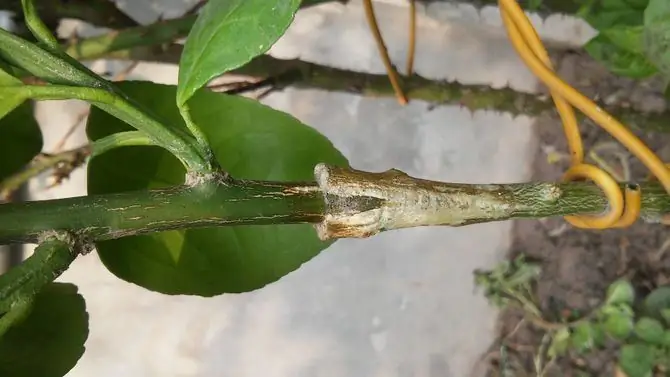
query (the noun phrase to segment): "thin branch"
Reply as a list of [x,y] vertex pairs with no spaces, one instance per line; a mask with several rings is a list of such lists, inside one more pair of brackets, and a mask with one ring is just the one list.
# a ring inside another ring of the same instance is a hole
[[[116,29],[137,26],[137,22],[126,14],[117,8],[113,1],[105,0],[43,0],[35,2],[37,11],[46,24],[53,30],[57,27],[60,20],[68,18],[81,20],[96,26],[101,26]],[[18,16],[23,15],[21,0],[5,0],[0,5],[0,9],[6,10],[11,12]]]
[[416,6],[416,0],[409,0],[409,12],[410,16],[409,29],[409,45],[407,54],[406,69],[406,75],[411,76],[414,72],[414,62],[416,51],[416,38],[417,40],[416,29],[417,29],[416,24],[417,13]]
[[13,192],[20,188],[24,183],[50,169],[54,169],[55,184],[58,184],[68,177],[72,171],[83,164],[86,160],[90,153],[90,146],[83,146],[78,148],[58,153],[53,155],[44,153],[39,154],[27,168],[20,172],[8,177],[0,183],[0,199],[9,198]]
[[[83,39],[68,46],[67,52],[76,58],[83,60],[102,58],[138,61],[146,61],[178,64],[183,48],[181,45],[169,43],[188,32],[193,20],[187,17],[161,23],[104,34],[98,37]],[[494,110],[519,115],[539,116],[547,113],[554,114],[555,108],[549,97],[516,91],[510,88],[493,89],[485,85],[470,85],[429,79],[416,75],[402,77],[407,98],[413,100],[421,100],[436,104],[454,104],[463,106],[471,110]],[[277,88],[290,85],[298,87],[350,92],[368,96],[386,97],[395,95],[395,90],[388,82],[386,76],[343,70],[297,60],[281,60],[266,56],[262,56],[231,73],[247,75],[262,79],[282,75],[282,79],[275,83]],[[666,132],[670,130],[670,109],[660,112],[646,113],[618,103],[606,104],[602,102],[598,105],[628,125],[641,130]]]
[[[279,182],[211,179],[169,188],[20,203],[0,204],[0,243],[34,243],[43,232],[55,229],[63,230],[89,241],[107,240],[168,230],[223,226],[310,223],[315,225],[318,235],[323,239],[368,237],[383,231],[419,226],[457,226],[519,218],[537,218],[602,212],[608,207],[607,199],[596,185],[584,182],[470,185],[431,181],[414,178],[396,170],[379,173],[364,172],[319,164],[315,168],[315,182]],[[657,182],[643,184],[642,215],[646,221],[657,222],[670,211],[670,197]]]

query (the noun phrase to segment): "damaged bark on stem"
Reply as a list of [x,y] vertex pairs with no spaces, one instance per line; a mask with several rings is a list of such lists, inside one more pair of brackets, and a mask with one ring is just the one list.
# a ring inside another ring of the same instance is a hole
[[[89,242],[119,238],[168,230],[221,226],[312,223],[321,239],[370,237],[383,231],[420,226],[456,226],[518,218],[530,218],[599,213],[607,209],[607,200],[598,187],[588,182],[493,184],[468,184],[439,182],[415,178],[397,170],[377,173],[320,164],[315,167],[315,182],[274,182],[225,179],[206,180],[169,188],[23,203],[0,204],[0,244],[36,242],[46,231],[66,231]],[[642,184],[642,217],[648,222],[660,222],[670,211],[670,198],[659,184],[654,182]]]

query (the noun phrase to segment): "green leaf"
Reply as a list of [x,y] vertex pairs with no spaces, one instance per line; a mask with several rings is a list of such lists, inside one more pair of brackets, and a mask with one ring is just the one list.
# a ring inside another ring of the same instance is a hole
[[606,318],[603,324],[604,326],[604,330],[611,336],[615,338],[620,340],[625,339],[632,333],[634,327],[632,314],[625,311],[617,310],[618,311],[613,311],[607,314]]
[[621,76],[635,78],[639,79],[649,77],[657,72],[657,68],[648,60],[646,56],[640,53],[633,53],[618,46],[605,35],[601,33],[589,41],[584,47],[588,54],[608,68],[611,72]]
[[648,25],[657,22],[664,22],[667,20],[667,16],[670,15],[670,3],[666,0],[649,0],[644,12],[643,24]]
[[14,324],[0,339],[0,375],[16,377],[61,377],[74,367],[84,352],[84,344],[88,336],[88,318],[83,297],[77,291],[77,287],[71,284],[61,283],[51,283],[35,296],[30,312],[21,320]]
[[663,334],[663,345],[666,347],[670,347],[670,330],[665,330]]
[[670,308],[665,308],[660,310],[660,315],[666,323],[670,325]]
[[593,5],[586,5],[579,11],[579,15],[595,29],[601,31],[607,29],[625,26],[633,26],[642,25],[644,16],[644,11],[646,4],[646,0],[639,0],[626,2],[622,0],[616,0],[614,1],[603,1]]
[[663,336],[664,330],[663,325],[658,321],[654,319],[646,317],[641,317],[635,325],[635,333],[640,339],[653,344],[662,344],[663,342],[664,334]]
[[[311,225],[297,225],[260,225],[194,229],[126,238],[98,243],[97,248],[104,265],[118,277],[155,291],[170,294],[186,294],[210,296],[228,292],[240,292],[254,290],[274,281],[294,270],[332,243],[319,241]],[[217,159],[223,168],[237,178],[277,181],[313,181],[313,167],[320,161],[346,167],[347,161],[324,136],[290,116],[243,97],[225,95],[202,90],[196,94],[191,104],[191,114],[210,140]],[[164,150],[154,147],[133,147],[112,150],[91,160],[88,172],[88,193],[95,194],[163,187],[183,183],[184,171],[179,162]],[[144,105],[164,118],[184,126],[174,100],[176,87],[144,82],[122,82],[121,86],[124,91],[141,100]],[[124,123],[94,108],[89,118],[88,134],[93,141],[113,133],[131,130]]]
[[625,280],[617,280],[608,287],[605,304],[608,305],[625,304],[629,305],[633,303],[635,294],[633,286],[629,282]]
[[571,344],[576,351],[582,353],[593,349],[602,344],[604,340],[604,334],[602,329],[596,323],[588,322],[581,322],[574,327],[571,336]]
[[215,77],[245,64],[253,58],[266,52],[284,33],[292,21],[295,13],[300,5],[301,0],[210,0],[203,8],[188,36],[180,62],[179,79],[179,87],[177,93],[177,102],[180,107],[198,90]]
[[570,343],[570,331],[567,326],[558,330],[553,336],[552,341],[548,350],[548,357],[552,358],[564,355],[565,354]]
[[619,358],[619,365],[628,377],[651,377],[655,360],[654,350],[651,346],[643,344],[627,344],[622,347]]
[[643,42],[644,26],[642,25],[635,26],[621,26],[607,29],[599,32],[605,37],[614,45],[623,50],[635,54],[644,54]]
[[33,105],[29,101],[20,105],[1,119],[0,120],[0,151],[2,151],[3,158],[0,162],[0,182],[9,176],[18,172],[36,156],[41,151],[43,144],[41,131],[33,113]]
[[670,78],[670,3],[666,0],[651,0],[644,14],[644,22],[643,49],[648,60],[657,67],[660,72],[667,78]]
[[23,84],[19,79],[13,76],[9,72],[10,68],[0,61],[0,120],[26,100],[25,96],[17,95],[16,91],[11,91],[3,90],[3,87],[14,86],[19,86]]
[[648,295],[647,296],[644,301],[644,311],[647,316],[661,320],[663,318],[662,311],[665,309],[670,309],[670,286],[665,286],[657,288]]

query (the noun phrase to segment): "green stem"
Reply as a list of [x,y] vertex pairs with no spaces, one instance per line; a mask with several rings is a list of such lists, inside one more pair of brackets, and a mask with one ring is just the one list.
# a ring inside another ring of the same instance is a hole
[[102,89],[86,87],[61,86],[57,85],[39,86],[25,85],[3,88],[3,92],[9,95],[21,96],[25,98],[44,100],[79,99],[88,102],[133,126],[147,135],[154,143],[168,150],[182,161],[189,171],[201,173],[212,172],[212,165],[206,161],[191,136],[175,127],[168,127],[163,123],[137,107],[128,100],[112,92]]
[[56,85],[46,86],[25,86],[4,88],[2,92],[11,92],[15,95],[39,99],[79,99],[91,102],[98,107],[149,135],[158,145],[168,150],[183,162],[190,172],[201,173],[208,173],[214,170],[212,163],[204,156],[208,156],[207,150],[193,140],[193,136],[183,129],[164,121],[122,92],[112,83],[100,77],[71,56],[58,52],[51,53],[0,28],[0,57],[38,77]]
[[65,164],[73,168],[75,168],[83,164],[90,153],[90,146],[84,146],[75,149],[51,155],[43,154],[39,155],[34,159],[33,163],[23,170],[11,176],[0,182],[0,198],[7,198],[22,185],[32,178],[48,170]]
[[95,157],[107,152],[108,151],[116,148],[130,146],[146,146],[155,145],[151,139],[144,133],[140,131],[127,131],[125,132],[115,133],[97,140],[92,143],[91,149],[91,157]]
[[[137,22],[121,11],[116,6],[113,1],[105,0],[41,0],[36,3],[37,12],[50,29],[55,30],[61,20],[66,18],[83,20],[96,26],[100,26],[112,28],[123,28],[136,26]],[[0,9],[9,11],[19,15],[23,14],[21,0],[3,0],[0,4]]]
[[23,10],[26,23],[32,34],[41,42],[53,51],[57,51],[60,47],[59,43],[39,16],[33,0],[21,0]]
[[158,190],[150,190],[21,203],[0,204],[0,244],[34,242],[42,232],[52,229],[69,229],[75,234],[91,240],[103,240],[174,229],[209,226],[256,224],[280,224],[314,222],[320,221],[323,213],[323,200],[315,184],[244,181],[235,182],[212,180],[193,186],[187,185]]
[[79,252],[70,238],[53,232],[42,240],[33,253],[27,260],[0,276],[0,314],[10,311],[14,305],[19,304],[31,298],[45,286],[63,273],[73,261]]
[[212,169],[220,170],[220,167],[210,146],[210,144],[206,135],[202,130],[194,121],[191,116],[189,107],[187,103],[178,104],[178,109],[187,127],[198,143],[206,161],[214,168]]
[[[534,218],[603,212],[608,202],[598,187],[590,183],[537,183],[490,185],[471,185],[436,182],[412,178],[400,172],[371,173],[319,165],[315,169],[316,183],[245,181],[213,179],[171,188],[22,203],[0,204],[0,244],[35,242],[43,232],[55,229],[68,231],[80,238],[92,241],[105,240],[168,230],[218,226],[308,223],[316,224],[318,235],[323,239],[371,236],[382,231],[409,227],[442,225],[457,226],[516,218]],[[642,217],[649,221],[660,221],[664,215],[670,214],[670,198],[658,183],[642,184]]]
[[155,50],[160,50],[160,45],[173,43],[178,39],[186,36],[195,22],[196,15],[168,20],[159,21],[149,25],[134,27],[102,34],[99,36],[70,41],[63,46],[67,54],[77,59],[95,59],[103,56],[112,51],[122,50],[139,46],[155,46]]

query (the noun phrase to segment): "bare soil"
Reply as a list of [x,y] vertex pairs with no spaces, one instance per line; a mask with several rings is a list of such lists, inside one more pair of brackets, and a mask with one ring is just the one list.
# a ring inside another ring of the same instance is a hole
[[[541,265],[543,271],[536,291],[546,320],[557,321],[567,312],[576,310],[581,313],[587,313],[602,302],[608,285],[619,277],[630,278],[642,296],[655,287],[670,283],[670,251],[661,249],[670,236],[667,225],[639,223],[624,230],[591,231],[572,228],[561,217],[544,220],[528,220],[516,221],[514,243],[510,259],[522,252]],[[662,96],[663,82],[657,78],[641,81],[619,78],[608,73],[606,69],[588,57],[575,52],[569,52],[554,59],[562,77],[589,96],[650,111],[663,110],[666,104]],[[485,358],[490,376],[497,376],[501,357],[501,345],[505,345],[506,360],[521,364],[527,376],[536,376],[533,359],[542,340],[543,331],[524,321],[521,312],[508,310],[501,314],[499,325],[499,339]],[[568,152],[560,121],[555,117],[547,116],[537,120],[535,125],[538,138],[533,180],[558,181],[570,161],[549,162],[547,152]],[[612,346],[583,358],[564,358],[547,370],[546,376],[615,376],[616,347]],[[581,126],[587,154],[595,146],[615,142],[608,134],[589,121],[584,121]],[[670,161],[670,132],[666,134],[636,131],[664,160]],[[626,163],[630,168],[630,179],[637,181],[646,179],[648,171],[629,154]],[[601,157],[620,170],[623,164],[612,155],[603,153]],[[524,376],[523,372],[517,368],[517,376]]]

